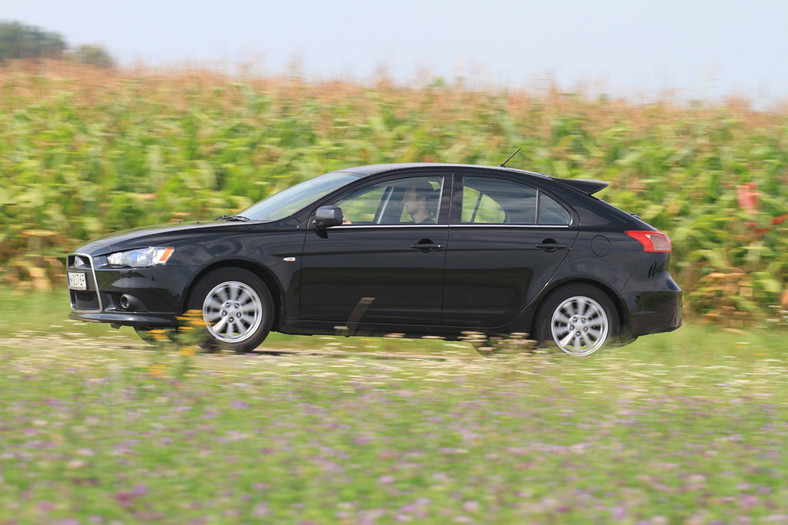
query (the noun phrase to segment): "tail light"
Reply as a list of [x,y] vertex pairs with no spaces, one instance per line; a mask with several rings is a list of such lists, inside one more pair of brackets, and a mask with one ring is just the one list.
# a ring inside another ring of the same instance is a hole
[[665,234],[658,231],[644,230],[630,230],[625,232],[629,236],[639,241],[643,246],[644,252],[651,253],[671,253],[671,242],[669,237]]

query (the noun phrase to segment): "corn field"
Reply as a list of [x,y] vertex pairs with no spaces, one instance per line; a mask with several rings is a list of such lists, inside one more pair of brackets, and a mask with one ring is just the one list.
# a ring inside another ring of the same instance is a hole
[[437,80],[418,87],[399,87],[383,79],[372,85],[344,82],[307,82],[298,78],[241,78],[203,71],[99,70],[54,62],[10,64],[0,68],[0,283],[17,287],[43,289],[63,285],[63,255],[80,243],[111,231],[164,222],[205,219],[236,211],[287,186],[335,169],[370,163],[427,161],[497,165],[519,146],[524,149],[508,165],[565,178],[597,178],[612,184],[598,196],[668,233],[673,241],[672,272],[685,291],[686,312],[732,326],[743,326],[752,319],[780,315],[775,309],[788,307],[786,284],[788,252],[788,109],[758,113],[742,100],[714,103],[676,104],[669,101],[647,104],[557,92],[480,91]]

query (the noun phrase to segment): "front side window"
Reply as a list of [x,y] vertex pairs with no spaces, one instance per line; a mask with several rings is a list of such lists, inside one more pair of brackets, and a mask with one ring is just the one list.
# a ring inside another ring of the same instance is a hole
[[342,210],[345,224],[360,225],[425,224],[436,224],[442,190],[442,176],[421,176],[389,180],[368,186],[334,203]]
[[485,177],[464,176],[463,181],[463,191],[461,217],[461,224],[563,225],[571,224],[571,216],[565,208],[549,196],[529,185],[511,180]]

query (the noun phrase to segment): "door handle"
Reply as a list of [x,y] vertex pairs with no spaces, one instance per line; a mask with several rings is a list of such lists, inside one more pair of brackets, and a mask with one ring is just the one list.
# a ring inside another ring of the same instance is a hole
[[559,249],[565,249],[569,246],[562,244],[558,244],[555,240],[551,239],[546,239],[541,243],[535,244],[535,247],[545,250],[547,252],[553,252]]
[[438,243],[434,243],[428,239],[423,239],[415,243],[410,245],[411,248],[418,250],[422,252],[426,252],[430,251],[434,249],[442,249],[443,245]]

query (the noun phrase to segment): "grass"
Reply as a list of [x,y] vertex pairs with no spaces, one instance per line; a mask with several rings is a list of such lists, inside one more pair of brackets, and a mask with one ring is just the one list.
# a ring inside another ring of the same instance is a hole
[[[60,304],[34,296],[10,299],[5,295],[0,350],[0,523],[398,523],[736,523],[788,521],[788,470],[784,444],[788,418],[787,360],[782,329],[738,333],[692,324],[676,332],[645,337],[631,345],[580,360],[553,353],[505,355],[487,359],[438,341],[426,352],[421,341],[386,341],[390,345],[414,345],[407,352],[423,354],[383,360],[348,352],[342,360],[312,355],[207,355],[151,350],[122,332],[90,333],[87,326],[45,327],[43,319],[56,319],[59,307],[44,310],[34,328],[11,329],[8,308]],[[328,341],[320,338],[294,338],[318,347]]]

